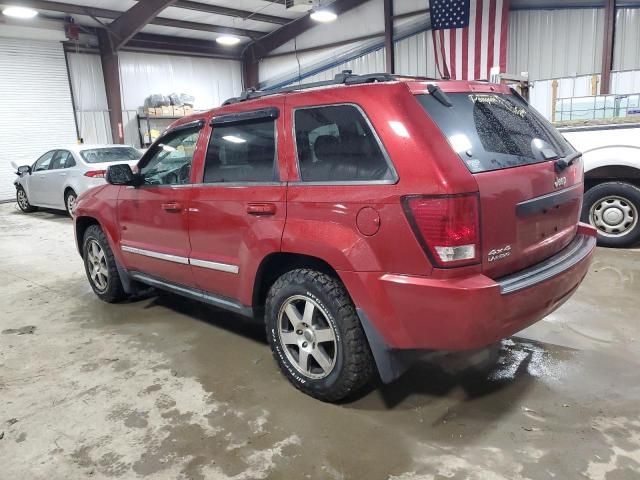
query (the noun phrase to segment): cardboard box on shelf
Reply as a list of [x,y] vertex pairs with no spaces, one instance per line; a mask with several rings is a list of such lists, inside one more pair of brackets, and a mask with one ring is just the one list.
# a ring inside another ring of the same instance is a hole
[[169,106],[164,106],[160,108],[161,112],[161,115],[164,116],[172,116],[174,115],[173,111],[173,107]]
[[184,111],[184,115],[189,115],[193,114],[193,107],[186,105],[182,107]]
[[185,114],[185,112],[184,107],[180,106],[181,107],[174,106],[173,109],[173,115],[176,116],[184,116]]
[[145,115],[150,117],[161,116],[162,114],[162,110],[163,109],[159,108],[148,107],[144,109],[144,113]]

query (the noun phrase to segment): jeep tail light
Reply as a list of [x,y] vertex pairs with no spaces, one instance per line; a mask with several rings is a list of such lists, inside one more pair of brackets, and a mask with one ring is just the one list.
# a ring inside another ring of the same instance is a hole
[[106,170],[95,170],[93,171],[86,171],[84,175],[88,177],[95,178],[105,178]]
[[428,256],[439,267],[452,267],[479,263],[480,255],[479,196],[475,194],[470,194],[435,196],[409,196],[403,198],[404,210],[417,237]]

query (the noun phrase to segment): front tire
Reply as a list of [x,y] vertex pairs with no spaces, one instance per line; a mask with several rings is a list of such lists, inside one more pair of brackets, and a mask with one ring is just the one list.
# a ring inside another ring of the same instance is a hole
[[19,186],[16,191],[16,200],[19,207],[23,212],[27,213],[31,213],[37,210],[37,208],[31,205],[29,202],[26,192],[22,186]]
[[598,244],[605,247],[620,248],[632,246],[640,241],[640,189],[630,184],[619,182],[607,182],[595,186],[585,193],[581,220],[594,226],[598,231]]
[[77,194],[72,190],[68,190],[65,194],[65,204],[66,210],[69,216],[72,217],[74,212],[77,198]]
[[356,393],[372,380],[375,372],[374,360],[354,306],[344,286],[337,280],[323,273],[307,269],[297,269],[282,275],[271,288],[266,301],[265,316],[268,340],[274,357],[282,372],[295,387],[307,394],[323,401],[335,402]]
[[115,303],[126,299],[127,295],[124,290],[117,268],[115,258],[104,233],[98,225],[91,225],[87,229],[84,235],[83,244],[83,256],[87,277],[92,288],[95,294],[102,300],[109,303]]

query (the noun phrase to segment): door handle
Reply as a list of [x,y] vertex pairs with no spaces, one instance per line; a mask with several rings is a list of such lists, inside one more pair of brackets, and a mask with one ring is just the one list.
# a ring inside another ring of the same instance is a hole
[[274,215],[276,212],[276,205],[272,203],[251,203],[247,205],[246,210],[248,214],[259,216],[263,216]]
[[162,207],[165,211],[174,213],[178,212],[182,210],[182,205],[179,203],[175,202],[171,202],[169,203],[164,203],[161,205]]

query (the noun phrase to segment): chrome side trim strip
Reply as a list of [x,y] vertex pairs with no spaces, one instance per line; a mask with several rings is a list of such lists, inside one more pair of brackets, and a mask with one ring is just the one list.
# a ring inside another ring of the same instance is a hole
[[189,263],[189,258],[168,254],[132,247],[126,245],[122,245],[121,250],[125,252],[141,255],[149,257],[168,261],[176,263],[188,265]]
[[192,266],[195,266],[229,273],[238,274],[239,270],[239,266],[235,265],[221,263],[217,262],[201,260],[192,258],[190,258],[189,261]]
[[196,259],[179,256],[157,252],[125,245],[121,245],[121,250],[125,252],[141,255],[172,262],[186,265],[190,265],[229,273],[238,274],[239,272],[239,266],[235,265]]

